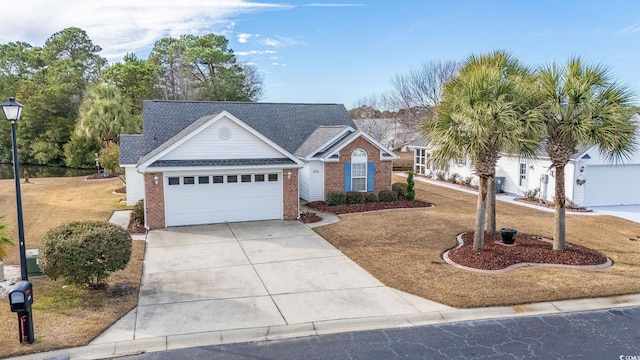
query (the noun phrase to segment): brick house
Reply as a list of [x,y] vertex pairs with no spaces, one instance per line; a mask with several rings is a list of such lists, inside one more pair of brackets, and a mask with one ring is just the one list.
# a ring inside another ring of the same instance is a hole
[[172,226],[275,219],[297,219],[299,215],[299,198],[310,201],[324,200],[327,193],[333,190],[375,192],[391,188],[392,162],[398,157],[364,132],[357,130],[343,105],[335,104],[303,104],[267,103],[169,101],[145,101],[143,107],[143,135],[121,135],[120,152],[120,165],[124,168],[127,181],[127,204],[132,205],[141,199],[145,200],[145,224],[150,230]]

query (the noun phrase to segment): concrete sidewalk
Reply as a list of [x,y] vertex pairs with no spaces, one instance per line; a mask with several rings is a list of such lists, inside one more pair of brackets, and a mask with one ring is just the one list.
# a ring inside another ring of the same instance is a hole
[[87,346],[25,356],[19,359],[96,359],[198,346],[289,338],[353,331],[412,326],[482,319],[559,313],[632,306],[640,306],[640,294],[605,298],[540,303],[523,305],[474,309],[456,309],[386,287],[305,225],[296,221],[265,221],[176,228],[151,231],[148,235],[138,308],[127,315]]

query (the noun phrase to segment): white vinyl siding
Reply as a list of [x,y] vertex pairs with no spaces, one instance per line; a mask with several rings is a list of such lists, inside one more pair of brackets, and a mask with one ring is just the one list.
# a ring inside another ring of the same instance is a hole
[[130,206],[134,205],[140,200],[144,199],[144,175],[139,173],[134,166],[125,166],[126,190],[126,197],[127,205]]
[[[281,158],[285,156],[270,145],[232,121],[226,118],[222,118],[201,131],[184,143],[180,145],[164,156],[159,160],[179,160],[186,159],[195,160],[218,159],[238,159],[261,158]],[[221,139],[220,133],[225,132],[225,128],[229,131],[228,134],[230,134],[228,139]]]
[[320,161],[309,161],[300,171],[299,175],[300,183],[299,182],[300,190],[300,197],[307,201],[324,201],[324,164]]

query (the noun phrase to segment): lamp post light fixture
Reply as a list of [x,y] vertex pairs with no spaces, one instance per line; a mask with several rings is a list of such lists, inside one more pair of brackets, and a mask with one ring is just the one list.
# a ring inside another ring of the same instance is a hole
[[16,124],[20,118],[22,113],[23,105],[15,101],[15,98],[10,97],[8,102],[1,104],[6,118],[11,123],[13,154],[14,174],[16,193],[17,214],[19,245],[20,254],[21,280],[28,280],[26,262],[26,251],[24,237],[24,232],[22,208],[20,183],[19,162],[17,147]]
[[22,115],[23,105],[15,101],[15,97],[10,97],[8,101],[1,104],[4,113],[6,118],[11,124],[13,155],[14,175],[16,194],[17,217],[20,259],[21,279],[17,287],[27,289],[21,293],[19,288],[10,294],[10,303],[12,299],[17,300],[16,304],[12,303],[12,311],[18,312],[20,342],[34,343],[32,315],[30,310],[33,297],[31,285],[28,281],[28,276],[26,258],[26,248],[25,244],[20,182],[19,161],[18,154],[16,130],[16,124]]

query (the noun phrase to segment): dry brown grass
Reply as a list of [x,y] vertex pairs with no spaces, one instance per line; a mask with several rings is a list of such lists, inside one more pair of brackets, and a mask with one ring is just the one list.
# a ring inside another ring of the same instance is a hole
[[406,170],[412,169],[414,164],[414,153],[413,151],[409,152],[402,152],[396,151],[395,154],[399,156],[399,158],[393,162],[393,167],[397,169],[401,169]]
[[[614,263],[612,267],[600,270],[544,268],[522,268],[502,274],[485,274],[462,270],[446,264],[442,258],[442,253],[456,245],[455,236],[460,233],[473,230],[476,196],[421,182],[416,182],[416,199],[435,203],[435,208],[389,211],[341,216],[342,222],[315,229],[324,237],[386,285],[435,301],[460,308],[521,304],[535,302],[640,293],[640,242],[629,240],[640,236],[640,224],[609,216],[567,215],[567,238],[569,242],[591,248],[611,258]],[[525,233],[553,237],[553,214],[503,202],[497,202],[497,227],[514,227]],[[403,178],[394,177],[394,181],[403,181]]]
[[[39,247],[40,239],[49,229],[67,222],[78,220],[108,220],[113,210],[124,207],[118,203],[127,196],[123,194],[115,195],[111,192],[122,186],[121,180],[115,178],[85,181],[83,177],[71,177],[69,178],[32,178],[28,184],[21,184],[22,201],[25,236],[25,242],[27,249],[35,249]],[[7,264],[19,265],[19,256],[17,236],[17,221],[15,187],[13,180],[0,180],[0,216],[5,216],[3,221],[7,224],[6,232],[16,245],[8,249],[10,253],[2,260]]]
[[[138,294],[144,253],[144,241],[134,241],[131,261],[126,269],[112,274],[108,280],[110,286],[105,291],[91,291],[81,287],[67,286],[61,281],[51,281],[43,277],[30,277],[34,287],[33,317],[34,321],[35,343],[31,345],[20,345],[18,338],[16,314],[10,311],[6,298],[1,300],[6,304],[0,307],[0,339],[4,339],[0,348],[0,358],[23,354],[43,352],[63,348],[85,345],[137,305]],[[118,202],[124,195],[115,195],[111,192],[122,185],[118,179],[86,181],[81,178],[45,178],[32,180],[32,184],[23,184],[23,201],[26,241],[28,248],[37,248],[41,237],[49,229],[65,222],[76,220],[107,220],[114,209],[123,208]],[[1,180],[0,185],[0,205],[6,216],[5,221],[8,225],[8,235],[15,239],[15,191],[12,180]],[[5,260],[9,263],[18,263],[18,249],[14,246]],[[118,294],[113,291],[125,287],[128,291]]]

